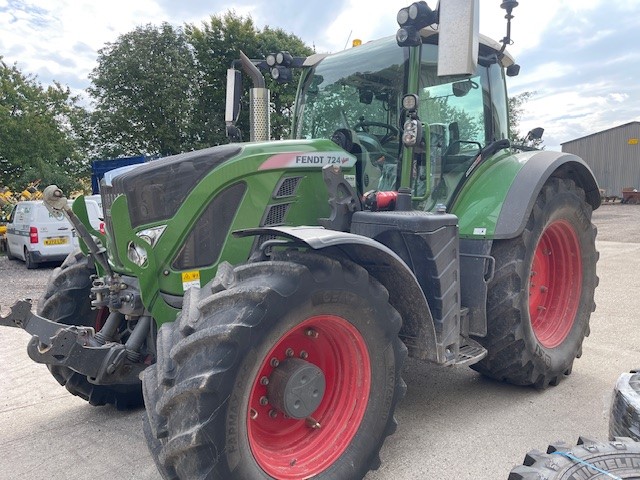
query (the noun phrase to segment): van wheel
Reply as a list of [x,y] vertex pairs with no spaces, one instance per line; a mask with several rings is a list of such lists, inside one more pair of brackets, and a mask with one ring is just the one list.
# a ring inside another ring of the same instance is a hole
[[30,252],[25,248],[24,250],[25,264],[27,269],[34,269],[38,268],[38,263],[34,261],[34,260]]

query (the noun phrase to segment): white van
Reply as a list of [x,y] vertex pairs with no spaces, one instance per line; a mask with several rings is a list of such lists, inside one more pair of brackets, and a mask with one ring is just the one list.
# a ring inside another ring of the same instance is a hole
[[[28,269],[37,268],[41,262],[61,262],[73,251],[78,248],[78,241],[74,229],[70,223],[61,213],[56,215],[50,213],[42,201],[23,201],[16,204],[7,224],[7,255],[9,259],[20,259],[24,261]],[[86,201],[87,208],[91,224],[96,229],[102,229],[102,212],[96,201]]]

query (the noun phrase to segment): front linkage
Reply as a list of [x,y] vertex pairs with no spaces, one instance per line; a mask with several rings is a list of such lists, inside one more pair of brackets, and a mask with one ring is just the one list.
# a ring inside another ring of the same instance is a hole
[[[93,328],[80,326],[66,326],[46,319],[31,312],[32,303],[29,298],[15,303],[6,317],[0,316],[0,325],[24,329],[33,336],[28,345],[28,355],[34,362],[67,367],[88,377],[93,384],[131,384],[139,382],[139,375],[148,365],[139,362],[136,343],[142,343],[144,336],[138,341],[133,333],[126,344],[105,341],[101,335],[96,335]],[[113,323],[114,319],[122,314],[112,313],[105,324]],[[147,329],[141,328],[135,330],[146,333]],[[143,327],[145,322],[141,321],[137,327]],[[150,317],[142,317],[147,319],[147,325],[150,321]]]
[[[93,309],[111,312],[97,334],[93,327],[78,325],[66,325],[49,320],[31,312],[32,304],[30,299],[21,300],[15,303],[7,317],[0,316],[0,325],[24,329],[33,336],[28,345],[28,356],[36,362],[53,366],[66,367],[87,377],[89,382],[100,385],[129,384],[139,384],[139,374],[148,366],[140,350],[152,326],[152,318],[144,311],[136,279],[125,277],[111,271],[102,247],[96,243],[84,225],[69,207],[66,199],[59,188],[53,185],[44,190],[44,202],[49,210],[63,213],[70,221],[90,251],[90,255],[106,274],[102,277],[94,278],[91,290],[91,304]],[[116,341],[117,331],[125,318],[138,319],[125,343]]]

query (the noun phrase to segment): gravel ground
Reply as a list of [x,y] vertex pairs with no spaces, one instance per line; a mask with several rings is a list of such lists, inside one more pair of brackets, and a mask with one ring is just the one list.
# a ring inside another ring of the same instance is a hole
[[50,276],[57,264],[53,263],[42,264],[40,268],[31,270],[26,269],[24,262],[17,260],[9,260],[3,253],[0,257],[0,305],[3,315],[7,313],[6,307],[11,306],[16,300],[24,298],[30,298],[33,300],[34,310],[38,299],[45,289]]

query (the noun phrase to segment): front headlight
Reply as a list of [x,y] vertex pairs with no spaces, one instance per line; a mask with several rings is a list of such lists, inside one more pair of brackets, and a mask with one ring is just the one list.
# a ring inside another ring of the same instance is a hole
[[[145,247],[139,245],[133,242],[129,242],[127,255],[129,260],[139,266],[143,266],[147,261],[148,255]],[[157,242],[166,228],[166,225],[160,226],[147,229],[141,231],[136,234],[139,238],[145,242],[152,248]]]
[[166,228],[166,224],[161,226],[155,227],[148,229],[143,230],[137,233],[138,237],[148,243],[151,247],[155,246],[155,245]]
[[127,252],[128,259],[133,263],[141,267],[147,262],[147,253],[145,248],[138,245],[133,242],[129,242]]

